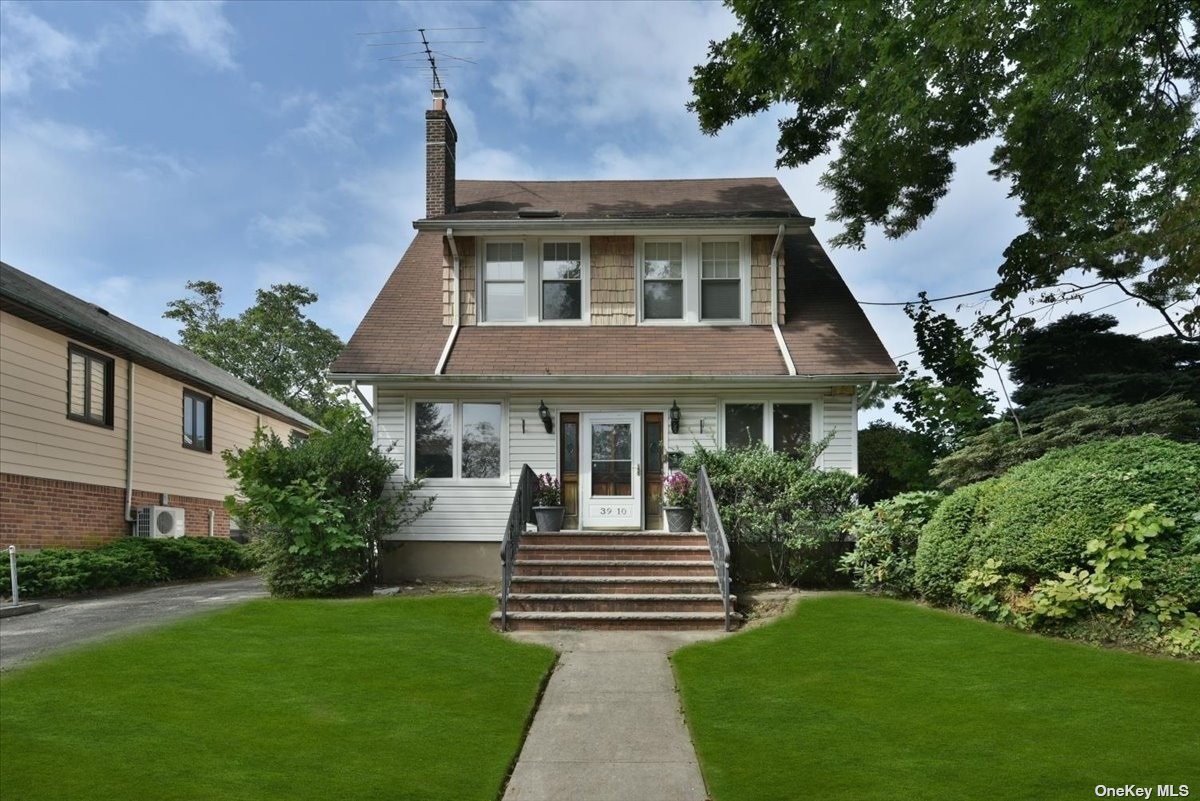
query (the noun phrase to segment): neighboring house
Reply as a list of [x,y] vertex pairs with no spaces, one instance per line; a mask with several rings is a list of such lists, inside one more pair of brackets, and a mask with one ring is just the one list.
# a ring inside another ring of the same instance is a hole
[[456,133],[439,89],[427,113],[427,209],[417,234],[331,371],[334,380],[374,386],[373,422],[378,444],[390,449],[403,474],[426,476],[424,493],[438,496],[432,510],[403,532],[389,569],[402,575],[495,576],[499,570],[498,549],[522,466],[559,475],[565,484],[568,528],[645,530],[661,529],[660,479],[672,452],[761,442],[781,450],[830,436],[821,467],[857,471],[857,386],[896,379],[896,367],[803,217],[775,178],[620,181],[495,181],[455,180]]
[[0,263],[0,544],[27,548],[92,546],[131,534],[139,508],[154,506],[182,509],[185,534],[229,536],[231,522],[221,500],[234,491],[221,456],[222,451],[248,445],[260,425],[284,438],[313,429],[315,423],[189,351],[6,264]]

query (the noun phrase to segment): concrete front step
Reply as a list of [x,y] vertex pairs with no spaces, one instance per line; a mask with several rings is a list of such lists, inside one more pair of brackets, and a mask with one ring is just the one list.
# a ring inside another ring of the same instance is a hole
[[712,560],[694,561],[677,560],[555,559],[551,560],[525,559],[519,554],[514,562],[515,576],[535,576],[540,575],[573,576],[642,575],[659,576],[709,576],[716,575]]
[[518,555],[518,559],[541,560],[660,560],[699,561],[710,557],[708,545],[648,545],[640,544],[596,545],[592,544],[580,545],[537,544],[533,546],[522,542]]
[[[719,612],[535,612],[528,611],[515,612],[510,611],[508,615],[508,630],[565,630],[576,629],[599,630],[717,630],[724,628],[724,615]],[[491,617],[493,625],[500,626],[500,614],[497,610]]]
[[[642,594],[638,593],[518,593],[509,595],[508,611],[581,612],[723,612],[722,598],[719,593],[694,594],[690,593]],[[731,604],[737,600],[731,596]]]
[[553,593],[606,595],[611,594],[710,594],[719,590],[715,574],[711,577],[671,576],[572,576],[554,575],[532,576],[514,576],[511,586],[511,593]]
[[579,532],[537,533],[531,532],[522,534],[520,541],[522,546],[561,545],[623,545],[708,546],[704,533],[681,533],[636,531],[618,532],[585,531]]

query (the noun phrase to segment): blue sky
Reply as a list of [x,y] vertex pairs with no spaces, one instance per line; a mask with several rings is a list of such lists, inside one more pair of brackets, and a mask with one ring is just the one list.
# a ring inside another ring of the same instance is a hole
[[[707,2],[531,3],[117,3],[34,3],[4,0],[0,13],[0,258],[166,337],[177,332],[160,314],[190,279],[213,279],[224,287],[230,313],[246,307],[257,288],[285,281],[306,284],[321,295],[310,316],[347,339],[414,234],[410,222],[423,214],[423,112],[429,106],[428,77],[379,57],[413,49],[366,46],[371,42],[406,41],[413,35],[363,36],[363,32],[458,27],[482,29],[432,32],[433,40],[482,40],[482,44],[447,44],[443,50],[477,63],[443,73],[459,138],[459,178],[656,178],[777,175],[803,212],[817,218],[816,233],[825,241],[840,229],[827,218],[831,200],[816,184],[824,163],[784,171],[774,168],[777,112],[739,122],[716,137],[704,137],[686,108],[690,70],[704,59],[708,42],[732,31],[733,17],[722,5]],[[887,301],[973,290],[991,285],[1004,247],[1021,227],[1006,187],[987,176],[989,145],[960,153],[953,190],[919,232],[895,242],[873,232],[864,251],[832,250],[834,261],[860,301]],[[867,311],[893,356],[914,350],[910,325],[900,309],[873,307]],[[1132,301],[1104,309],[1121,319],[1121,330],[1137,333],[1162,321]],[[1088,310],[1122,300],[1116,289],[1104,289],[1063,310]]]

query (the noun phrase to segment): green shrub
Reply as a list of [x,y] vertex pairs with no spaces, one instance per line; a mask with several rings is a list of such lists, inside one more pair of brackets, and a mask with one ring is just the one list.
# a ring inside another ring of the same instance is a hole
[[[49,549],[17,555],[19,591],[32,597],[56,597],[153,584],[167,581],[221,576],[252,569],[253,563],[249,549],[224,538],[185,537],[176,539],[122,539],[93,550]],[[9,567],[5,559],[2,580],[4,591],[10,586]]]
[[765,549],[777,580],[783,583],[803,582],[822,585],[837,583],[836,565],[846,534],[840,523],[844,513],[855,507],[855,495],[861,488],[864,480],[848,473],[815,469],[814,464],[829,440],[814,444],[798,455],[771,451],[761,444],[745,449],[709,450],[697,445],[693,453],[683,459],[682,469],[694,479],[703,465],[706,469],[730,544]]
[[839,569],[851,575],[855,587],[863,591],[898,596],[908,596],[915,593],[915,558],[919,533],[944,498],[939,492],[909,492],[876,503],[873,507],[854,510],[847,515],[845,523],[848,533],[857,541],[854,550],[842,557]]
[[397,465],[373,445],[370,427],[360,416],[346,416],[332,421],[329,431],[317,431],[303,441],[287,445],[271,432],[259,429],[250,447],[223,454],[229,476],[236,482],[240,498],[227,497],[226,508],[260,538],[253,551],[261,557],[264,577],[273,595],[289,597],[344,595],[364,589],[376,576],[385,536],[412,522],[432,506],[432,497],[417,504],[413,495],[421,482],[393,480]]
[[940,508],[923,531],[917,554],[917,585],[923,595],[936,602],[951,602],[955,584],[989,559],[996,559],[1027,588],[1041,579],[1080,565],[1080,558],[1090,540],[1100,536],[1132,509],[1151,503],[1179,524],[1164,545],[1164,554],[1175,554],[1200,534],[1200,445],[1173,442],[1154,435],[1092,442],[1074,448],[1054,451],[1036,460],[1014,468],[1002,476],[958,489]]

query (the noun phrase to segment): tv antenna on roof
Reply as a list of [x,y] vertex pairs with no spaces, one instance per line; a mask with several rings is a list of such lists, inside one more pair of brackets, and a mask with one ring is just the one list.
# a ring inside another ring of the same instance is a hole
[[[430,75],[432,89],[443,89],[440,72],[447,70],[460,68],[465,64],[476,65],[476,61],[451,54],[434,48],[444,45],[481,44],[484,40],[454,40],[430,41],[426,32],[467,31],[476,31],[485,29],[481,27],[457,27],[423,28],[360,33],[359,36],[380,36],[390,34],[417,33],[420,40],[379,42],[369,42],[367,47],[421,46],[418,50],[382,57],[377,60],[397,63],[403,66],[417,68]],[[438,61],[439,57],[463,64],[445,64],[439,65]]]

